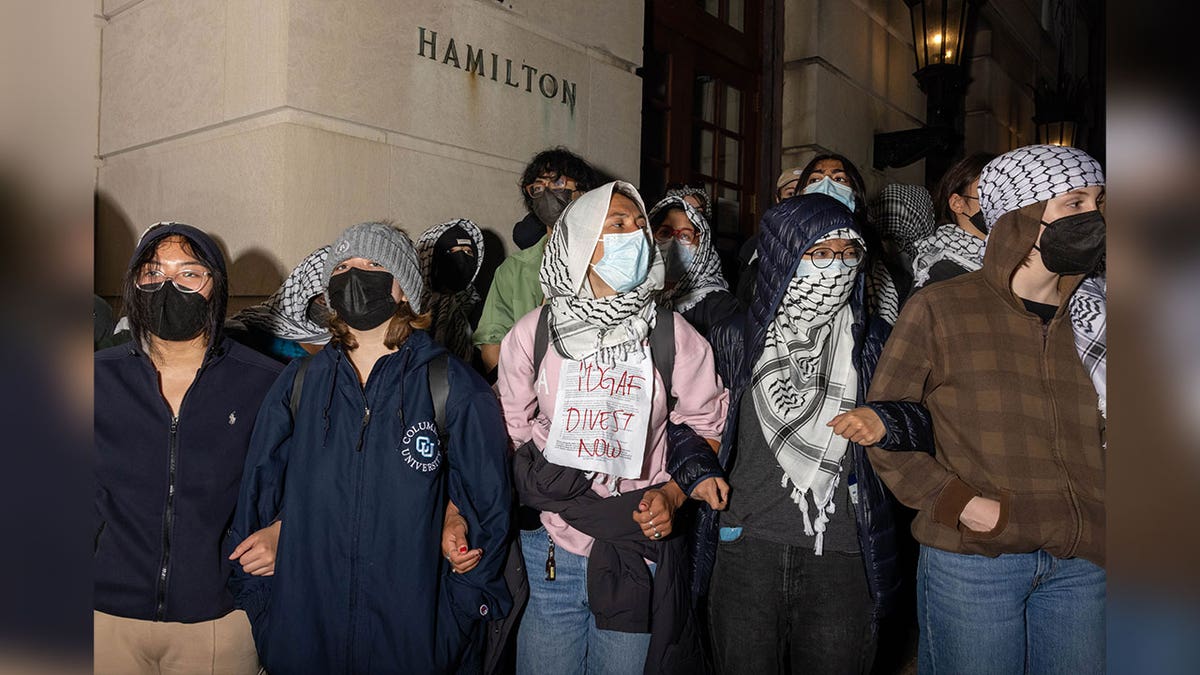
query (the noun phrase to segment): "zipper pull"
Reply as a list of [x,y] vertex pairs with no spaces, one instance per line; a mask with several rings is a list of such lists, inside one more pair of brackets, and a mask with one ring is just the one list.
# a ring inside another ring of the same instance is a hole
[[170,432],[174,435],[177,431],[179,423],[179,416],[177,415],[172,417],[171,425],[170,428]]
[[555,581],[556,577],[555,550],[555,545],[552,539],[549,539],[547,563],[545,567],[546,571],[546,581]]
[[370,420],[371,414],[369,407],[364,407],[364,416],[360,430],[360,434],[356,450],[361,453],[365,435],[365,431]]

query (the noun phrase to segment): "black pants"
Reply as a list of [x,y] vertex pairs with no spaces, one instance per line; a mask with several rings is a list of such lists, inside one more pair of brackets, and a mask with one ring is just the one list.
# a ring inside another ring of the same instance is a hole
[[709,619],[715,663],[718,673],[763,675],[782,673],[859,674],[869,672],[875,651],[875,633],[871,621],[872,605],[861,555],[826,551],[818,557],[809,546],[793,547],[744,536],[732,542],[719,544],[709,595]]

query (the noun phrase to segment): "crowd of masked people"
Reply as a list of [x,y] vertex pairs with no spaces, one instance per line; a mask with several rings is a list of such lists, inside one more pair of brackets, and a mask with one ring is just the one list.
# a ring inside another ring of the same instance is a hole
[[[871,673],[883,622],[901,612],[919,627],[918,667],[921,673],[1099,673],[1104,667],[1105,270],[1104,175],[1097,161],[1078,149],[1029,145],[999,156],[970,155],[951,168],[932,195],[921,186],[889,185],[872,198],[852,161],[829,153],[779,176],[775,200],[738,256],[739,279],[726,279],[714,243],[709,194],[677,184],[649,208],[634,184],[604,180],[586,160],[558,147],[534,156],[518,186],[529,215],[513,229],[517,249],[496,269],[489,288],[476,287],[486,250],[479,224],[457,218],[411,237],[390,222],[355,223],[301,261],[267,300],[226,317],[230,273],[217,243],[201,228],[175,222],[155,223],[140,236],[123,281],[119,322],[99,310],[95,364],[95,669],[103,673],[703,673]],[[572,418],[590,404],[596,441],[621,453],[571,451]],[[600,373],[608,396],[636,410],[611,409],[588,373]]]

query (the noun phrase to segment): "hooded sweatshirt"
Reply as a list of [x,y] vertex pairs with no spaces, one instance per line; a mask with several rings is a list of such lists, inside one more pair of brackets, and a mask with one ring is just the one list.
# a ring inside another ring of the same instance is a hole
[[[901,502],[919,511],[913,524],[914,537],[923,544],[951,552],[991,556],[1044,550],[1059,558],[1080,557],[1104,565],[1105,509],[1101,421],[1095,390],[1076,353],[1067,304],[1083,276],[1060,276],[1061,305],[1046,325],[1011,291],[1010,280],[1035,243],[1045,203],[1039,200],[1002,214],[992,227],[982,269],[928,287],[911,296],[881,357],[869,395],[869,401],[907,401],[925,404],[932,416],[936,447],[907,452],[870,448],[871,462]],[[958,522],[966,503],[977,494],[1001,502],[998,524],[989,532],[973,532]]]
[[[467,219],[456,219],[432,227],[424,232],[418,240],[416,246],[422,274],[428,296],[423,305],[433,318],[430,332],[434,340],[462,359],[471,360],[473,351],[471,318],[481,297],[473,284],[482,266],[485,250],[482,234],[477,224]],[[461,229],[468,236],[456,238],[452,245],[471,245],[475,248],[474,265],[462,290],[450,293],[439,288],[437,264],[445,262],[441,248],[446,247],[446,241],[439,247],[440,240],[453,228]]]
[[[535,337],[540,309],[524,315],[501,344],[501,367],[497,383],[502,408],[513,448],[532,440],[539,450],[545,448],[557,399],[561,368],[570,363],[561,352],[575,350],[580,361],[647,346],[649,329],[644,318],[655,319],[652,293],[662,287],[662,264],[651,243],[650,270],[645,280],[636,289],[606,298],[593,298],[586,277],[591,256],[601,232],[612,194],[617,191],[631,198],[645,215],[644,207],[632,186],[618,181],[590,191],[570,205],[560,218],[547,245],[541,278],[549,303],[551,340],[537,373],[533,371]],[[592,489],[602,497],[643,488],[671,480],[667,468],[667,421],[689,425],[699,437],[720,438],[727,409],[727,394],[715,370],[711,347],[680,315],[673,313],[676,351],[671,395],[677,400],[669,412],[662,379],[655,370],[642,473],[635,479],[619,479],[597,474]],[[594,539],[568,525],[560,515],[544,512],[540,518],[555,543],[573,554],[588,556]],[[596,317],[625,317],[618,320]]]

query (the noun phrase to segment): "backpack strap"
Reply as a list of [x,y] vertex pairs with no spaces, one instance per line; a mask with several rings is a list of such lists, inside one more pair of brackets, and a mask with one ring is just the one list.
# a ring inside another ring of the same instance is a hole
[[444,451],[448,437],[448,426],[446,420],[446,405],[449,394],[448,367],[448,352],[442,352],[436,356],[428,363],[427,376],[430,393],[434,409],[434,416],[438,434]]
[[297,418],[303,387],[304,378],[313,358],[313,355],[307,355],[300,360],[299,366],[294,379],[290,399],[290,409],[293,419]]
[[549,313],[547,305],[542,305],[539,311],[539,315],[535,333],[533,360],[533,370],[535,381],[542,361],[549,346]]
[[672,392],[673,369],[675,361],[675,339],[674,312],[667,307],[659,306],[656,313],[656,322],[649,336],[651,354],[654,366],[663,381],[667,401],[668,411],[673,410],[676,400]]

